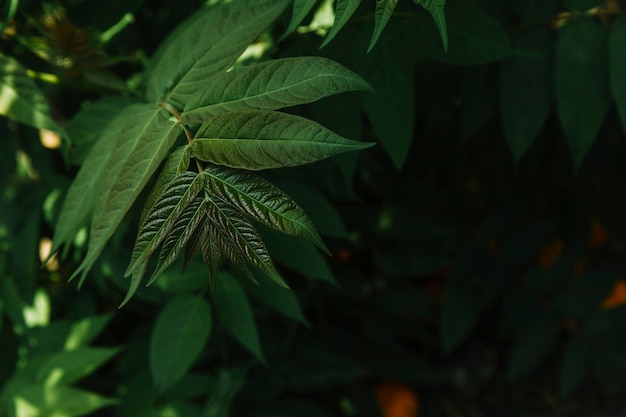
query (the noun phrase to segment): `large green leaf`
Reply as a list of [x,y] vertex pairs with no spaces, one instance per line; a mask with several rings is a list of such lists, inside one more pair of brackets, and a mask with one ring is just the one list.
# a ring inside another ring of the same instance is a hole
[[448,47],[448,41],[446,21],[445,14],[445,10],[446,0],[414,0],[416,4],[419,4],[431,14],[439,30],[444,50],[447,51]]
[[609,82],[608,31],[601,25],[590,18],[571,19],[560,31],[556,46],[556,99],[557,109],[574,161],[576,169],[580,168],[583,161],[596,139],[610,106],[611,99]]
[[249,172],[212,165],[208,165],[204,171],[208,191],[212,193],[254,219],[285,234],[302,238],[309,240],[323,250],[327,251],[326,247],[316,230],[314,225],[305,212],[287,195],[267,181]]
[[232,276],[226,273],[222,273],[217,277],[216,288],[212,298],[221,323],[238,341],[258,358],[261,362],[265,362],[258,336],[256,325],[254,321],[254,316],[248,299],[244,291],[236,279]]
[[187,172],[173,179],[164,190],[160,197],[154,204],[146,216],[143,223],[139,228],[130,263],[124,276],[129,276],[141,265],[145,262],[148,258],[161,244],[167,238],[175,223],[184,211],[204,188],[203,178],[195,173]]
[[181,24],[168,38],[156,53],[147,76],[147,94],[150,101],[161,100],[182,108],[188,97],[200,89],[206,89],[206,79],[229,68],[247,47],[273,21],[278,17],[288,4],[288,0],[240,0],[235,2],[224,3],[203,9]]
[[184,295],[174,299],[168,303],[158,317],[151,335],[149,357],[151,370],[155,386],[161,391],[166,390],[185,375],[202,350],[210,334],[212,325],[212,318],[210,306],[204,298]]
[[521,48],[539,53],[544,58],[533,58],[513,57],[501,62],[499,76],[499,92],[501,116],[503,126],[509,146],[517,163],[525,154],[543,126],[550,112],[552,102],[553,80],[553,64],[551,55],[553,48],[552,34],[546,30],[536,29],[516,30],[513,38],[516,46]]
[[53,254],[60,245],[71,240],[79,229],[86,223],[94,207],[99,194],[100,185],[107,172],[110,160],[119,140],[124,140],[123,132],[128,131],[136,122],[136,116],[135,112],[143,108],[143,105],[132,105],[127,107],[111,120],[87,155],[79,171],[69,189],[57,221],[53,240],[54,244]]
[[321,46],[321,48],[327,45],[339,32],[344,25],[345,25],[361,3],[361,0],[337,0],[335,7],[335,19],[332,28],[326,36]]
[[35,380],[47,386],[53,386],[68,385],[84,377],[89,375],[119,352],[119,348],[103,348],[81,347],[70,351],[62,351],[53,355],[38,367]]
[[337,93],[360,90],[371,90],[370,86],[359,76],[336,62],[321,57],[298,57],[274,60],[246,67],[236,68],[230,71],[221,73],[205,81],[209,88],[200,89],[185,102],[182,122],[188,124],[204,122],[210,116],[226,111],[238,111],[255,109],[272,110],[312,102]]
[[396,6],[399,0],[380,0],[376,2],[375,19],[375,25],[370,42],[368,48],[368,53],[372,50],[386,25],[391,17]]
[[611,25],[611,29],[609,43],[610,61],[611,91],[612,95],[615,100],[623,128],[626,129],[626,53],[623,48],[626,43],[626,16],[621,16]]
[[112,235],[123,218],[152,175],[165,157],[180,131],[180,126],[176,123],[169,120],[162,120],[161,110],[152,105],[145,105],[134,107],[134,115],[133,124],[121,132],[115,147],[102,173],[103,179],[98,191],[91,224],[88,252],[85,258],[79,267],[74,273],[73,278],[83,270],[82,280],[104,248],[105,244]]
[[0,115],[4,116],[25,124],[38,128],[46,129],[62,133],[64,132],[51,118],[47,101],[42,93],[18,61],[10,57],[0,54]]
[[363,143],[346,139],[310,120],[297,116],[277,112],[261,111],[224,112],[207,120],[196,134],[196,138],[191,145],[192,149],[191,156],[204,161],[236,168],[255,170],[295,166],[310,163],[345,152],[365,149],[372,146],[372,143]]

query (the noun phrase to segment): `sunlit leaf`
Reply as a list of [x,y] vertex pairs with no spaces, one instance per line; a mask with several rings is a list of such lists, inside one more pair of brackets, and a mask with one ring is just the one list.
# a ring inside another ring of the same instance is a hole
[[74,417],[88,414],[104,407],[116,404],[116,400],[103,397],[93,393],[68,387],[60,386],[58,387],[54,386],[46,387],[38,385],[26,385],[14,393],[13,400],[16,416],[30,416],[34,415],[39,416]]
[[221,113],[207,120],[202,126],[192,144],[192,156],[201,160],[231,167],[252,170],[259,170],[282,167],[288,167],[306,164],[345,152],[369,148],[374,144],[353,141],[342,137],[314,122],[298,116],[275,112],[257,111]]
[[201,123],[211,116],[226,111],[241,111],[257,109],[275,110],[291,106],[313,102],[328,96],[344,92],[362,90],[371,90],[370,86],[359,76],[336,62],[320,57],[299,57],[274,60],[221,73],[203,82],[211,87],[200,89],[186,101],[182,118],[183,123]]
[[293,2],[293,9],[292,16],[287,29],[281,38],[281,40],[283,39],[297,28],[312,9],[318,0],[297,0]]
[[81,347],[70,351],[62,351],[53,355],[38,368],[35,379],[46,386],[55,386],[68,385],[92,373],[118,353],[121,350],[117,348],[103,348]]
[[204,298],[185,295],[174,299],[168,303],[157,318],[151,337],[149,354],[150,366],[155,385],[161,392],[167,389],[185,375],[200,353],[210,334],[212,325],[212,316],[210,306]]

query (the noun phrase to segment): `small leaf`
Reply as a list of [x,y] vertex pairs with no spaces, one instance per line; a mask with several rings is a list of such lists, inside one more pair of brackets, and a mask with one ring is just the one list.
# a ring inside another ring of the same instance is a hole
[[4,116],[25,124],[38,128],[51,130],[63,134],[65,133],[50,116],[48,104],[43,94],[36,85],[34,81],[28,76],[26,71],[18,61],[10,57],[0,54],[0,115]]
[[211,116],[227,111],[272,110],[313,102],[328,96],[348,91],[371,91],[370,85],[358,75],[332,60],[319,57],[298,57],[273,60],[231,70],[217,75],[205,81],[211,88],[200,89],[186,101],[182,118],[183,124],[202,123]]
[[608,31],[589,17],[570,20],[560,31],[556,46],[556,101],[558,114],[574,160],[575,168],[579,169],[584,159],[596,139],[610,106],[611,99],[610,94],[608,60]]
[[399,0],[376,0],[375,21],[375,25],[371,40],[370,41],[367,52],[369,53],[373,48],[378,40],[380,35],[387,24]]
[[259,170],[307,164],[345,152],[369,148],[373,143],[363,143],[343,138],[318,124],[302,117],[277,112],[255,111],[221,113],[207,120],[199,130],[192,144],[192,156],[203,161],[231,167],[252,170]]
[[448,39],[445,14],[444,8],[445,9],[446,0],[414,0],[416,4],[418,4],[428,11],[432,16],[439,30],[444,50],[447,51],[448,47]]
[[343,26],[345,25],[361,3],[361,0],[337,0],[335,8],[335,19],[332,28],[326,36],[320,48],[322,48],[328,44],[338,33]]
[[181,214],[203,189],[203,178],[195,173],[187,172],[173,179],[148,213],[138,232],[130,263],[124,276],[129,276],[140,265],[157,249],[168,235]]
[[209,279],[211,287],[214,291],[215,285],[215,280],[222,253],[217,247],[210,233],[210,222],[205,220],[198,226],[189,240],[185,248],[183,264],[183,269],[187,268],[191,260],[195,257],[198,252],[202,252],[202,257],[205,264],[209,270]]
[[626,44],[626,16],[621,16],[612,23],[609,41],[610,62],[611,90],[612,95],[615,100],[622,125],[624,130],[626,130],[626,77],[623,75],[626,74],[626,55],[622,46]]
[[105,363],[121,350],[117,348],[102,348],[80,347],[70,351],[63,351],[56,353],[38,367],[35,379],[47,387],[56,386],[68,385],[92,373],[98,368]]
[[155,54],[147,74],[148,101],[164,101],[182,108],[188,97],[196,92],[199,88],[206,89],[206,79],[229,68],[244,51],[249,44],[279,16],[289,3],[285,0],[241,0],[234,2],[223,3],[210,7],[206,7],[181,24],[166,40]]
[[192,296],[180,296],[169,302],[158,316],[151,336],[149,354],[150,366],[155,386],[161,391],[166,390],[185,375],[202,350],[210,334],[212,325],[212,318],[210,306],[204,298]]
[[279,41],[281,41],[285,38],[297,28],[312,9],[318,0],[295,0],[293,3],[293,10],[291,19],[287,29],[285,31]]
[[233,276],[222,272],[217,278],[216,287],[213,298],[217,314],[221,322],[224,326],[238,341],[258,358],[261,362],[265,363],[265,361],[259,341],[256,325],[254,321],[254,316],[248,298],[238,282]]
[[[218,199],[213,199],[207,206],[207,214],[225,240],[234,252],[260,269],[281,286],[288,287],[273,265],[267,249],[262,239],[253,225],[244,218],[240,213]],[[220,248],[227,257],[231,252],[227,252]]]
[[507,375],[508,380],[515,379],[533,370],[551,351],[558,339],[560,326],[560,320],[556,317],[543,317],[530,323],[521,330],[515,338],[511,352]]
[[285,234],[306,239],[313,243],[324,251],[328,251],[321,238],[317,232],[313,223],[303,209],[296,204],[291,198],[267,181],[249,172],[212,165],[207,165],[204,172],[207,190],[255,220]]

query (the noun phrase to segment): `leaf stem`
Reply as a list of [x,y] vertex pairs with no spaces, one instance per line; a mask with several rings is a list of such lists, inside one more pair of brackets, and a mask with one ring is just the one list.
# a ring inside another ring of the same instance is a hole
[[194,138],[193,134],[188,125],[182,123],[182,117],[179,111],[170,104],[166,102],[158,102],[159,107],[163,108],[176,118],[183,128],[189,144],[193,142]]

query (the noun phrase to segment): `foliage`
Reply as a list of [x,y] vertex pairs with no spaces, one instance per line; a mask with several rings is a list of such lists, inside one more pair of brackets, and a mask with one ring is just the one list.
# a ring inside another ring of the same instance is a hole
[[[614,0],[289,1],[285,0],[182,1],[136,0],[109,3],[88,0],[47,3],[11,0],[0,8],[0,200],[0,416],[356,416],[400,413],[400,402],[425,415],[509,415],[512,403],[522,416],[581,409],[594,416],[593,404],[624,391],[624,298],[622,186],[626,121],[625,2]],[[616,399],[615,415],[625,407]]]

